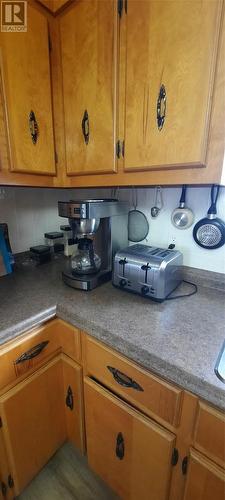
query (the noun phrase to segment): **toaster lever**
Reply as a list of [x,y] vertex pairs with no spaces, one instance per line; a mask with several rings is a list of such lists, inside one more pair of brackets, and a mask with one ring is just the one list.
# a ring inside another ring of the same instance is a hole
[[149,263],[145,264],[147,265],[143,265],[142,264],[141,269],[145,271],[145,283],[147,283],[147,274],[149,269],[151,269],[151,265],[150,267]]
[[125,266],[128,262],[126,258],[126,257],[123,259],[119,260],[119,264],[123,266],[123,278],[125,274]]

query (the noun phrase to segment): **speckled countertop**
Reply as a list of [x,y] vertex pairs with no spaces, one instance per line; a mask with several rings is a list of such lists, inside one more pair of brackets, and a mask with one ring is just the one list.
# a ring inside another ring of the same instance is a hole
[[[71,289],[61,281],[61,271],[64,259],[60,258],[54,262],[37,267],[24,265],[11,275],[0,278],[0,345],[40,322],[47,320],[55,315],[81,328],[152,371],[196,394],[222,409],[225,409],[225,385],[214,375],[214,366],[225,336],[225,292],[211,288],[210,280],[204,280],[210,287],[199,286],[197,294],[192,297],[160,303],[115,289],[110,282],[88,293]],[[191,290],[184,284],[179,288],[179,293],[186,293]],[[194,272],[195,281],[202,282]]]

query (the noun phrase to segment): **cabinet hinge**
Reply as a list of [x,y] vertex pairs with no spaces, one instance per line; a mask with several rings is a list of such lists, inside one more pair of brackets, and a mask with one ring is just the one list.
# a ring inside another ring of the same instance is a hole
[[14,481],[12,475],[11,477],[11,473],[8,477],[8,484],[9,488],[14,488]]
[[172,454],[171,460],[171,464],[172,466],[176,466],[178,462],[179,457],[179,453],[177,449],[175,448],[174,447]]
[[0,428],[4,427],[3,426],[2,418],[0,416]]
[[53,51],[52,50],[52,44],[50,35],[48,32],[48,38],[49,52]]
[[117,6],[118,14],[120,18],[122,17],[123,7],[123,0],[117,0]]
[[120,156],[124,157],[125,146],[125,142],[123,141],[118,140],[116,144],[116,155],[118,159],[122,157]]
[[119,160],[121,153],[121,143],[119,139],[116,143],[116,155]]
[[125,142],[123,139],[122,144],[122,155],[124,159],[125,149]]

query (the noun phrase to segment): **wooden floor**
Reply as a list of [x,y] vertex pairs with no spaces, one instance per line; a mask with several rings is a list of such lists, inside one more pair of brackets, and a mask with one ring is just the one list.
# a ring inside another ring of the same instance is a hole
[[69,443],[66,443],[55,455],[17,499],[22,500],[70,500],[74,499],[79,500],[118,500],[118,497],[88,468],[86,458],[80,456]]

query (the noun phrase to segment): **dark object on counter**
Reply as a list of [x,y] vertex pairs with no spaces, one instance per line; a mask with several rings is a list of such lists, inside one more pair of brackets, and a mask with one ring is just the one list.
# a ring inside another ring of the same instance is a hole
[[54,239],[63,238],[63,233],[59,232],[47,232],[49,233],[45,233],[44,236],[45,238],[50,239]]
[[7,249],[6,243],[3,231],[3,230],[0,226],[0,276],[3,276],[12,272],[12,269],[10,261],[10,255]]
[[13,270],[15,262],[14,256],[12,252],[9,236],[8,225],[5,223],[0,223],[0,229],[2,230],[4,239],[5,239],[6,248],[9,256],[10,264]]
[[56,253],[63,252],[64,250],[64,244],[60,243],[55,243],[54,246],[54,253]]
[[60,228],[61,231],[63,231],[67,232],[72,231],[71,226],[69,225],[61,225]]
[[30,247],[30,253],[32,258],[40,264],[47,262],[51,260],[51,254],[50,247],[49,247],[46,245],[37,245],[39,246]]
[[202,219],[194,226],[193,233],[193,237],[196,243],[203,248],[208,249],[215,249],[220,247],[224,245],[225,241],[225,224],[220,218],[216,217],[217,211],[216,205],[219,193],[220,186],[212,185],[211,192],[211,205],[207,213],[207,217]]

